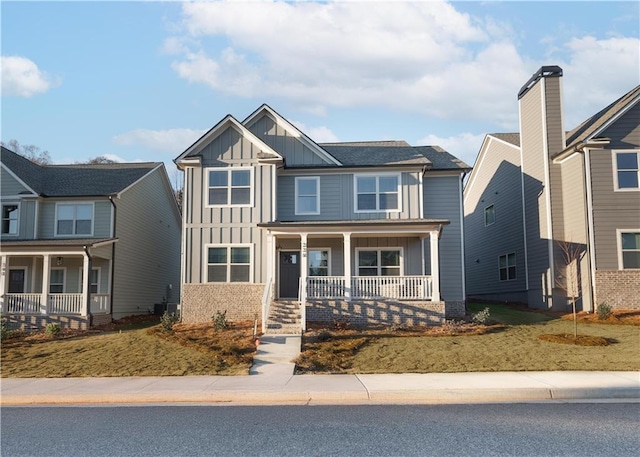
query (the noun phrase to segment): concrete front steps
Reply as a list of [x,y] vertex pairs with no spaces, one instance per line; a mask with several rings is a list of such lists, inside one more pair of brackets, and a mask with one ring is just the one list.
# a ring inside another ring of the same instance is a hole
[[265,334],[268,335],[300,335],[302,329],[299,303],[296,301],[283,301],[281,300],[272,302],[270,307]]
[[260,342],[258,346],[256,355],[253,360],[253,364],[250,370],[250,375],[283,375],[290,376],[294,374],[295,366],[295,360],[301,352],[301,334],[296,335],[264,335],[259,338]]

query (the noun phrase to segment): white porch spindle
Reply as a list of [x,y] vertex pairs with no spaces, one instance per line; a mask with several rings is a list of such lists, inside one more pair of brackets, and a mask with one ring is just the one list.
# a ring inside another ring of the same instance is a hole
[[40,314],[47,314],[48,310],[48,300],[50,281],[50,260],[51,256],[47,254],[43,256],[42,284],[42,297],[40,303]]
[[351,282],[352,280],[351,263],[351,233],[343,233],[344,272],[344,295],[346,301],[351,301],[352,286]]
[[6,282],[8,274],[8,269],[7,256],[2,255],[0,259],[0,311],[6,312],[6,301],[4,297],[6,288]]
[[90,272],[90,261],[89,256],[85,253],[83,256],[83,274],[82,289],[82,293],[81,316],[88,316],[88,297],[89,285],[91,281]]
[[430,232],[430,234],[431,278],[432,278],[432,301],[436,302],[440,302],[439,275],[439,239],[437,230]]

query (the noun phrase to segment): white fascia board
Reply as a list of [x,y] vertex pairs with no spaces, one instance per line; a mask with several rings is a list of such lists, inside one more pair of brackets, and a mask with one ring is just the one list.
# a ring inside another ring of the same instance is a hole
[[300,140],[322,158],[330,163],[341,166],[343,164],[325,151],[316,143],[301,131],[267,105],[264,104],[255,111],[247,118],[243,121],[242,125],[249,125],[261,115],[266,112],[274,119],[276,123],[292,136]]
[[34,196],[38,196],[38,193],[36,192],[20,178],[8,167],[4,164],[5,163],[0,162],[0,166],[23,186],[30,191],[33,195]]
[[622,116],[625,114],[632,108],[640,101],[640,96],[637,97],[627,104],[624,108],[619,111],[606,122],[596,130],[589,135],[589,137],[585,138],[582,142],[587,142],[597,136],[618,120]]

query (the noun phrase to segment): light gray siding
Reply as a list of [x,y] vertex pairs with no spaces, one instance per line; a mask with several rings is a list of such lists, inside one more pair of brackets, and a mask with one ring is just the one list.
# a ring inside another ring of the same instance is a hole
[[422,269],[421,240],[416,237],[378,237],[374,238],[364,237],[362,238],[352,238],[352,245],[353,250],[352,261],[352,276],[358,276],[358,267],[357,250],[361,248],[387,248],[398,247],[402,248],[402,262],[404,275],[422,275]]
[[114,274],[113,315],[115,319],[127,315],[146,312],[165,297],[172,301],[179,300],[180,276],[180,239],[181,227],[179,214],[173,198],[172,191],[164,170],[160,168],[154,171],[122,194],[120,199],[116,199],[116,236],[119,240],[116,244]]
[[14,235],[2,235],[2,240],[17,240],[34,239],[35,210],[36,204],[35,200],[30,199],[10,198],[8,199],[3,199],[1,204],[16,205],[19,207],[18,214],[18,232]]
[[0,193],[3,197],[10,196],[16,196],[23,192],[31,192],[17,180],[9,173],[3,168],[0,168]]
[[[472,297],[496,299],[506,296],[513,300],[526,301],[526,274],[524,248],[524,235],[522,213],[522,199],[520,159],[520,149],[489,137],[483,157],[474,172],[473,180],[465,190],[465,253],[467,296]],[[516,253],[516,280],[499,281],[499,256],[511,253]],[[495,223],[485,227],[484,210],[492,204],[495,211]]]
[[45,239],[51,239],[55,238],[55,225],[56,203],[94,203],[94,225],[93,238],[107,238],[111,237],[111,205],[108,199],[96,200],[87,200],[75,199],[73,200],[48,200],[44,201],[39,204],[39,215],[38,238]]
[[[444,227],[439,243],[440,284],[441,298],[446,301],[462,301],[466,298],[463,294],[463,281],[462,236],[462,214],[460,188],[460,176],[432,176],[427,173],[423,179],[424,205],[424,217],[428,219],[444,219],[449,220],[450,224]],[[425,259],[430,259],[429,253],[426,248]],[[429,246],[428,239],[424,245]]]

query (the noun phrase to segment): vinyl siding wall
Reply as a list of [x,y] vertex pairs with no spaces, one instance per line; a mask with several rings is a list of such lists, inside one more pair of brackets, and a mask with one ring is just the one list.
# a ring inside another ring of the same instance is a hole
[[16,196],[23,192],[31,192],[25,187],[3,168],[0,168],[0,193],[3,197],[10,196]]
[[[55,221],[56,203],[94,203],[94,219],[93,238],[107,238],[111,237],[111,204],[108,199],[98,200],[90,200],[74,199],[72,200],[48,200],[40,203],[39,208],[39,215],[38,238],[43,239],[55,239]],[[91,236],[79,236],[85,238]]]

